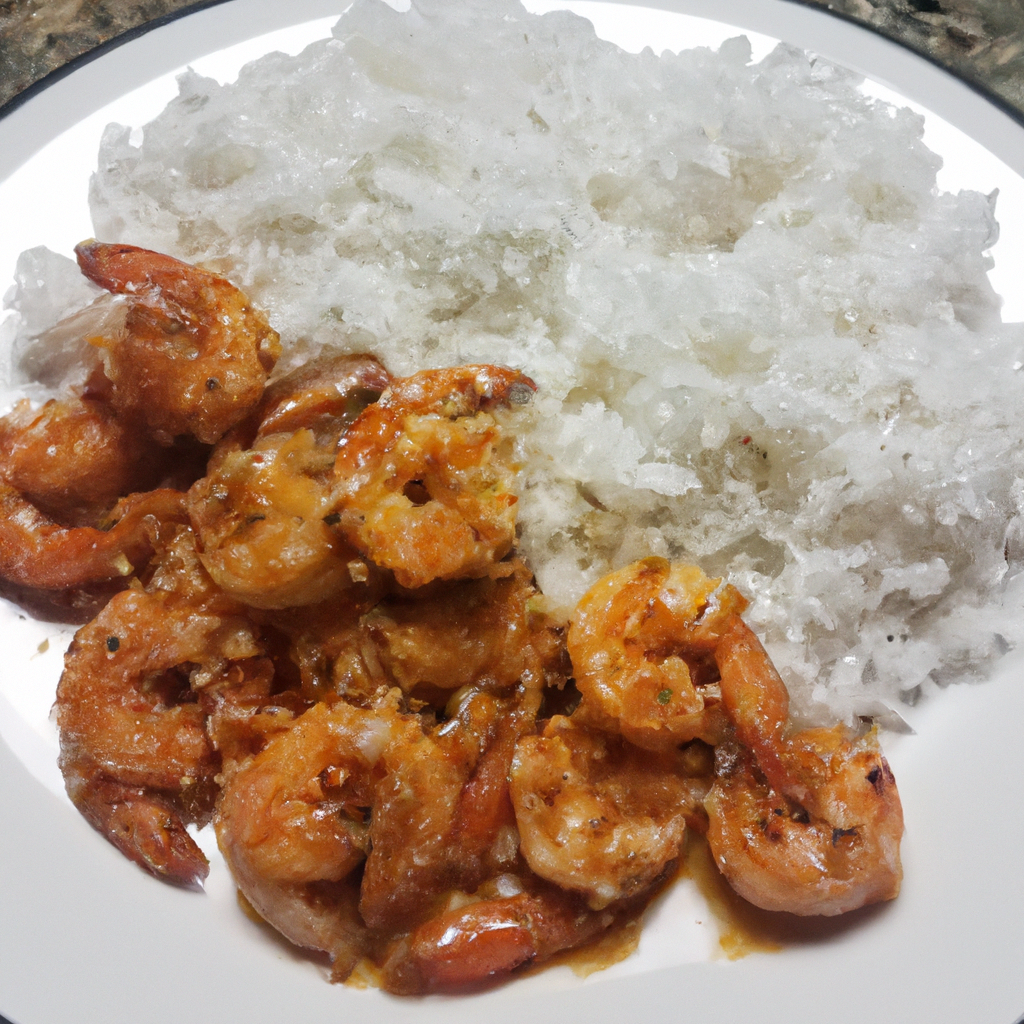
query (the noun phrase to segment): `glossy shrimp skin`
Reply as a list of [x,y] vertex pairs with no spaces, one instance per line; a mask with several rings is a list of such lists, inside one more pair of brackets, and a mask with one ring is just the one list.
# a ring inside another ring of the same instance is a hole
[[[156,875],[186,886],[196,886],[206,873],[205,859],[183,827],[208,796],[220,765],[206,732],[203,712],[192,691],[206,675],[216,675],[229,662],[258,657],[262,653],[251,626],[238,607],[193,573],[191,585],[162,590],[166,570],[149,590],[130,588],[115,595],[94,620],[78,630],[66,655],[55,706],[61,746],[61,763],[71,797],[87,819],[132,859]],[[140,819],[132,829],[129,798],[135,801]],[[158,835],[152,833],[154,819],[159,825]],[[187,548],[187,541],[178,541],[178,549]],[[161,848],[170,855],[161,861]]]
[[523,854],[534,873],[562,888],[583,895],[594,910],[639,895],[650,888],[680,855],[687,820],[707,791],[702,779],[689,777],[682,757],[645,751],[623,742],[619,737],[588,728],[568,717],[554,716],[541,733],[520,739],[511,768],[511,791]]
[[500,407],[528,402],[537,386],[521,372],[497,367],[472,365],[424,372],[393,382],[377,402],[363,412],[341,440],[335,465],[335,499],[340,528],[354,546],[380,566],[392,570],[401,586],[415,588],[435,580],[484,576],[511,548],[515,539],[515,496],[511,491],[512,473],[498,451],[502,431],[490,411]]
[[422,734],[417,718],[399,713],[393,700],[385,700],[370,710],[342,703],[318,703],[296,719],[290,728],[269,740],[264,749],[227,778],[214,818],[218,843],[242,893],[265,920],[297,945],[326,952],[334,959],[336,975],[343,978],[360,954],[365,929],[356,912],[357,889],[348,878],[365,857],[368,841],[365,811],[371,806],[375,771],[385,752],[414,743]]
[[74,249],[83,274],[109,292],[127,296],[129,307],[123,329],[116,336],[93,339],[102,348],[106,373],[113,386],[111,403],[126,419],[142,421],[154,436],[167,444],[177,435],[190,434],[203,443],[213,443],[256,406],[280,351],[280,340],[262,313],[253,308],[244,294],[226,279],[163,254],[128,245],[88,241]]
[[894,778],[872,732],[854,738],[843,727],[807,729],[788,736],[785,731],[788,703],[785,687],[756,637],[738,617],[725,633],[716,655],[722,678],[723,697],[735,726],[738,743],[726,743],[716,751],[716,781],[705,801],[709,821],[707,839],[721,873],[742,897],[762,908],[799,914],[833,916],[897,896],[902,876],[898,847],[903,833],[902,809]]
[[653,750],[667,750],[699,737],[715,743],[721,731],[722,720],[710,659],[726,624],[747,605],[745,599],[730,585],[706,577],[699,568],[652,557],[635,562],[601,579],[583,596],[572,617],[566,643],[583,701],[578,714],[600,728],[617,732],[636,745]]
[[362,408],[386,387],[388,376],[378,361],[368,356],[334,356],[314,360],[269,386],[255,411],[222,439],[213,452],[206,475],[191,487],[187,504],[205,567],[220,587],[247,604],[267,609],[310,605],[325,600],[352,582],[348,564],[359,556],[346,540],[324,522],[331,512],[330,484],[338,439],[355,416],[354,408]]
[[[579,898],[552,887],[535,886],[506,896],[493,896],[442,912],[424,923],[392,949],[383,970],[384,988],[397,994],[408,995],[473,990],[502,979],[518,967],[550,958],[556,953],[582,945],[606,929],[616,920],[611,912],[596,913],[588,909]],[[514,877],[505,882],[515,887]]]
[[53,521],[15,489],[0,481],[0,577],[23,586],[40,589],[73,588],[129,577],[149,560],[161,529],[171,524],[187,521],[183,492],[163,488],[131,495],[119,501],[98,526],[65,527]]
[[108,402],[86,397],[72,396],[58,400],[52,399],[35,409],[27,399],[18,403],[10,413],[0,419],[0,478],[43,512],[71,525],[85,524],[97,511],[106,512],[121,496],[150,488],[159,478],[160,462],[152,458],[151,446],[140,433],[121,422]]

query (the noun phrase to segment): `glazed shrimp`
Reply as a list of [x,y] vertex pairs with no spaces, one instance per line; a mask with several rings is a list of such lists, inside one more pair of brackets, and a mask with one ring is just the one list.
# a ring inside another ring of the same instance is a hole
[[722,722],[711,656],[727,623],[746,606],[746,600],[732,586],[706,577],[699,568],[652,557],[632,564],[601,579],[582,598],[571,619],[567,642],[576,682],[584,698],[577,714],[599,727],[617,733],[644,749],[665,750],[699,737],[715,743],[721,732]]
[[[160,589],[164,578],[158,573],[150,590],[129,589],[116,594],[95,619],[77,632],[65,657],[65,667],[58,686],[55,713],[60,732],[61,762],[71,799],[93,825],[130,858],[154,874],[186,886],[196,886],[207,872],[205,858],[184,830],[184,821],[206,805],[219,764],[206,733],[203,713],[191,690],[206,675],[217,675],[228,662],[257,657],[262,653],[251,627],[238,608],[194,574],[177,589]],[[187,539],[176,541],[176,556],[187,547]],[[139,820],[135,819],[129,798],[137,805]]]
[[534,884],[529,892],[515,875],[501,875],[487,887],[496,893],[443,912],[424,923],[392,948],[383,968],[383,988],[404,995],[463,991],[502,979],[519,966],[548,959],[555,953],[580,946],[611,926],[617,918],[611,911],[592,912],[574,895]]
[[125,426],[108,403],[84,396],[50,400],[35,409],[27,399],[18,403],[10,413],[0,419],[0,478],[46,514],[73,525],[84,524],[98,512],[105,512],[122,496],[150,488],[159,480],[160,460],[152,458],[152,446],[138,431]]
[[221,440],[210,459],[207,474],[190,489],[188,505],[204,566],[219,586],[243,602],[261,608],[281,608],[312,604],[326,599],[353,582],[350,562],[363,566],[356,551],[327,524],[331,510],[330,483],[338,438],[360,409],[379,394],[387,384],[387,374],[377,360],[367,356],[333,356],[309,363],[268,388],[254,413]]
[[705,779],[691,771],[685,756],[642,751],[613,736],[583,727],[572,718],[554,716],[539,735],[520,739],[511,768],[511,790],[523,855],[535,874],[584,897],[594,910],[646,892],[680,855],[687,819],[694,814],[709,786]]
[[371,847],[362,882],[360,910],[367,925],[380,930],[406,929],[432,912],[440,895],[453,888],[474,890],[486,877],[508,869],[518,858],[518,842],[508,788],[509,767],[518,737],[533,724],[539,693],[527,691],[514,698],[499,699],[469,687],[454,698],[451,717],[410,744],[388,750],[381,761],[385,771],[375,788],[370,833]]
[[746,625],[736,617],[724,635],[716,653],[724,702],[734,723],[739,744],[724,744],[716,753],[716,781],[705,802],[709,820],[707,838],[718,867],[737,893],[761,908],[803,915],[837,915],[869,904],[894,898],[898,894],[902,875],[898,850],[903,831],[902,809],[892,772],[880,751],[873,731],[852,739],[842,726],[829,729],[808,729],[787,737],[788,694],[762,646]]
[[128,296],[129,308],[122,331],[115,336],[90,339],[102,349],[105,371],[112,384],[112,404],[126,419],[142,421],[159,441],[169,444],[176,435],[190,434],[203,443],[213,443],[254,408],[263,393],[265,382],[280,353],[280,340],[262,313],[253,308],[244,294],[222,277],[158,253],[132,246],[88,241],[74,249],[83,274],[109,292]]
[[537,386],[521,372],[490,366],[467,366],[427,371],[393,382],[377,403],[364,410],[341,441],[335,466],[335,497],[340,529],[353,545],[380,566],[391,569],[402,587],[418,587],[436,579],[482,577],[511,549],[515,538],[515,496],[511,491],[512,473],[497,451],[502,432],[489,410],[528,402]]
[[355,961],[364,930],[354,907],[359,892],[347,879],[364,859],[368,845],[367,811],[372,806],[375,769],[386,752],[415,743],[422,734],[417,718],[400,714],[390,697],[368,710],[342,703],[317,703],[293,722],[288,730],[271,738],[263,750],[226,780],[214,819],[219,846],[243,895],[267,922],[299,946],[324,951],[334,958],[336,976],[344,977]]
[[150,560],[161,529],[169,524],[185,522],[184,494],[176,490],[160,489],[131,495],[118,502],[107,516],[101,519],[98,528],[90,526],[64,527],[54,522],[12,487],[0,481],[0,577],[26,587],[42,589],[73,588],[113,580],[126,580]]

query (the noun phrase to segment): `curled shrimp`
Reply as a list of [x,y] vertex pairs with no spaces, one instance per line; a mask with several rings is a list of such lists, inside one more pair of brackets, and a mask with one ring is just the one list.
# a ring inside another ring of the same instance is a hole
[[746,606],[746,600],[731,586],[705,576],[699,568],[652,557],[634,563],[601,579],[581,599],[572,617],[566,644],[583,701],[577,714],[606,731],[617,732],[639,746],[653,750],[670,749],[698,737],[716,743],[723,724],[711,657],[725,625]]
[[348,878],[365,857],[368,845],[367,811],[372,805],[375,768],[387,751],[414,743],[422,734],[417,718],[399,713],[393,700],[388,699],[369,710],[339,702],[315,704],[227,779],[214,818],[219,845],[240,890],[258,913],[294,944],[328,953],[334,959],[335,975],[343,979],[357,960],[365,929],[357,915],[358,887]]
[[[207,873],[206,859],[185,831],[185,821],[206,812],[219,764],[206,732],[203,712],[192,691],[205,675],[216,675],[229,662],[258,657],[263,652],[239,607],[208,585],[193,565],[185,583],[178,579],[175,590],[161,587],[174,572],[170,567],[156,574],[150,590],[130,588],[115,595],[94,620],[75,633],[57,690],[55,713],[60,732],[61,760],[69,795],[87,819],[126,855],[157,876],[194,888]],[[184,530],[175,554],[187,557],[188,533]]]
[[159,478],[160,461],[152,459],[151,445],[140,433],[124,424],[107,402],[94,398],[73,396],[59,400],[52,399],[35,409],[27,399],[18,403],[10,413],[0,419],[0,478],[46,514],[77,525],[98,511],[106,512],[121,496],[150,488]]
[[22,586],[40,589],[75,588],[106,581],[127,579],[150,560],[161,527],[186,521],[183,493],[169,489],[158,489],[131,495],[119,501],[97,526],[64,527],[53,521],[15,489],[0,481],[0,577]]
[[411,743],[389,749],[381,760],[385,771],[375,788],[369,836],[371,847],[362,882],[360,910],[367,925],[380,930],[403,929],[429,915],[441,895],[454,888],[473,890],[489,876],[511,868],[518,856],[515,823],[508,790],[509,766],[518,737],[532,725],[539,695],[528,691],[516,697],[500,699],[479,690],[469,688],[454,697],[449,718]]
[[337,440],[354,415],[353,407],[362,408],[386,386],[387,374],[376,360],[367,356],[333,356],[307,364],[269,387],[254,413],[221,440],[211,458],[206,475],[190,489],[188,505],[203,564],[220,587],[243,602],[261,608],[283,608],[320,602],[353,582],[349,565],[359,555],[328,523],[332,506],[330,490]]
[[837,915],[869,904],[895,898],[903,875],[898,854],[904,819],[895,780],[872,732],[852,738],[842,726],[803,730],[787,737],[788,693],[758,639],[738,617],[725,632],[715,655],[720,669],[723,700],[734,725],[738,743],[724,744],[716,753],[716,781],[704,802],[709,818],[707,838],[718,867],[736,892],[761,908],[803,915]]
[[377,402],[360,415],[340,442],[335,468],[335,497],[340,529],[354,546],[378,565],[392,570],[401,586],[415,588],[434,580],[484,576],[511,548],[515,539],[515,496],[511,491],[512,473],[498,451],[502,430],[489,411],[501,406],[527,403],[537,386],[521,372],[490,366],[464,366],[449,369],[426,371],[393,382]]
[[444,911],[425,922],[391,949],[383,970],[383,985],[388,991],[405,995],[466,990],[499,980],[518,967],[551,958],[555,953],[582,945],[606,929],[616,920],[614,913],[590,911],[575,895],[535,884],[527,891],[515,875],[502,875],[486,887],[497,891]]
[[253,308],[244,294],[222,277],[159,253],[127,245],[88,241],[75,248],[80,269],[90,280],[111,292],[128,296],[129,306],[123,329],[114,336],[92,339],[101,347],[106,373],[112,384],[112,405],[129,420],[140,420],[164,444],[178,435],[190,434],[205,444],[217,441],[228,429],[246,416],[260,400],[266,380],[280,353],[280,340],[262,313]]
[[541,734],[520,739],[511,768],[511,790],[523,855],[535,873],[565,889],[582,894],[594,910],[647,891],[680,855],[687,820],[703,798],[707,785],[687,769],[686,759],[678,755],[645,751],[623,742],[619,737],[592,730],[563,715],[551,718]]

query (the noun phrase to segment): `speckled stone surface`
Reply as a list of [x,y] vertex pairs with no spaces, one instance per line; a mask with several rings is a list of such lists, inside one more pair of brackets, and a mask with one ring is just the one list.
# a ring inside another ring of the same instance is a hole
[[[963,77],[995,94],[1024,118],[1024,0],[798,0],[808,5],[828,8],[845,17],[870,26],[924,54]],[[187,8],[208,5],[190,0],[0,0],[0,108],[41,78],[75,58],[153,20]]]
[[0,107],[37,81],[79,56],[149,22],[190,7],[198,6],[194,0],[0,0]]

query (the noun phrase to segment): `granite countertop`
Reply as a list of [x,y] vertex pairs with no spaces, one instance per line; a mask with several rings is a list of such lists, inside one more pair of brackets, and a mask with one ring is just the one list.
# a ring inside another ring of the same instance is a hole
[[[903,43],[998,97],[1024,119],[1024,0],[796,0],[812,6],[827,7],[842,16],[873,27],[885,35]],[[74,59],[152,21],[165,18],[185,9],[208,6],[211,0],[41,0],[0,0],[0,108],[39,80]]]

